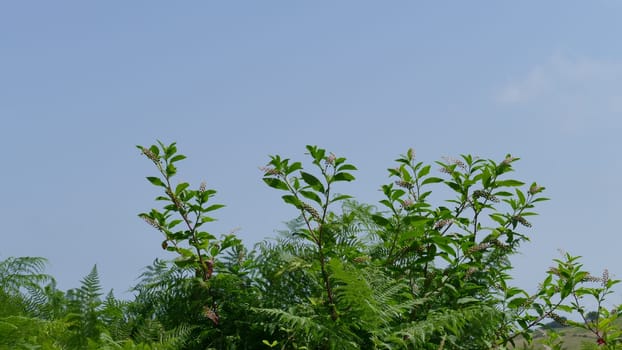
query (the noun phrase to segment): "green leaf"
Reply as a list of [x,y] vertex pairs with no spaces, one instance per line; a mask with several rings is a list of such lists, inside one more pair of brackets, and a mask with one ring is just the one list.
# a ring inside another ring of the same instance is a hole
[[508,299],[513,297],[518,294],[522,294],[525,295],[526,293],[525,291],[519,288],[513,287],[506,290],[505,297]]
[[507,304],[510,309],[516,309],[522,306],[527,302],[528,298],[522,297],[518,297],[513,299]]
[[372,214],[372,219],[378,226],[385,227],[389,225],[390,223],[390,221],[382,216],[380,215],[374,214],[373,216]]
[[300,193],[304,197],[314,201],[320,205],[322,205],[322,201],[320,197],[315,192],[311,191],[301,190]]
[[189,249],[185,248],[177,248],[178,253],[185,257],[188,257],[193,258],[195,255],[193,251]]
[[187,259],[178,259],[174,260],[174,264],[179,267],[182,268],[184,268],[194,264],[196,259],[190,258]]
[[203,192],[199,191],[195,191],[194,193],[196,196],[198,202],[201,203],[205,203],[209,201],[209,199],[215,192],[207,190]]
[[423,216],[415,215],[413,216],[407,216],[403,218],[403,222],[408,225],[415,224],[418,226],[423,226],[426,222],[431,220]]
[[285,172],[287,176],[295,171],[299,170],[303,168],[301,163],[300,162],[296,162],[294,163],[288,167],[287,168]]
[[423,178],[425,176],[429,174],[431,167],[430,165],[426,165],[428,166],[424,166],[417,174],[418,179],[419,178]]
[[435,177],[429,177],[425,179],[420,183],[423,185],[434,183],[437,183],[445,181],[441,178]]
[[270,347],[271,348],[272,348],[278,345],[278,341],[274,340],[271,344],[269,341],[265,340],[263,340],[262,343]]
[[473,297],[462,297],[457,300],[457,304],[462,305],[470,303],[474,303],[479,302],[479,299],[477,299]]
[[156,145],[153,145],[149,147],[149,150],[157,157],[159,157],[160,150],[159,149]]
[[300,183],[300,179],[297,177],[292,177],[290,180],[291,187],[296,191],[298,191],[301,187]]
[[493,193],[493,195],[497,197],[511,197],[513,194],[511,192],[505,191],[498,191]]
[[165,159],[169,159],[172,156],[177,152],[177,149],[174,142],[171,145],[165,148],[165,156],[164,154]]
[[282,198],[286,203],[291,204],[297,207],[298,209],[300,206],[300,201],[293,195],[283,195]]
[[276,189],[288,191],[289,189],[286,183],[283,181],[277,178],[269,177],[264,177],[263,180],[267,185],[271,187]]
[[454,182],[446,182],[446,183],[450,188],[459,193],[462,193],[462,188],[458,183]]
[[398,170],[391,168],[390,168],[386,170],[390,173],[390,177],[391,176],[399,177],[400,176],[400,172]]
[[391,209],[393,209],[393,204],[392,202],[385,199],[381,200],[378,202],[380,203]]
[[523,184],[525,183],[517,180],[502,180],[500,181],[496,181],[496,183],[495,183],[497,187],[504,187],[502,186],[509,187],[513,187],[525,185]]
[[[344,157],[338,157],[334,159],[333,163],[336,168],[340,168],[340,167],[346,160],[346,158]],[[353,170],[357,170],[355,169],[350,169]]]
[[433,240],[440,249],[455,258],[457,254],[454,248],[449,245],[446,239],[443,239],[446,237],[442,237],[438,236],[433,238]]
[[203,213],[213,211],[222,208],[226,206],[223,204],[214,204],[210,206],[206,208],[205,208],[201,211],[205,212]]
[[318,148],[318,147],[313,145],[306,145],[305,147],[309,152],[310,156],[311,155],[314,159]]
[[170,229],[172,229],[176,226],[182,222],[182,220],[178,219],[174,220],[173,220],[168,223],[167,227]]
[[565,283],[562,287],[560,293],[560,298],[563,299],[564,299],[572,293],[573,285],[570,283]]
[[180,155],[177,155],[171,158],[169,162],[172,163],[185,159],[186,159],[186,156],[184,155],[178,154]]
[[332,181],[351,181],[355,180],[355,177],[352,175],[348,173],[344,172],[341,172],[336,174],[332,177]]
[[300,174],[303,180],[304,181],[312,188],[319,192],[325,192],[324,186],[323,185],[319,179],[318,179],[313,175],[309,173],[301,171]]
[[396,189],[391,193],[390,198],[392,201],[396,201],[397,200],[401,197],[407,193],[405,191],[400,189]]
[[337,195],[333,197],[330,202],[335,202],[347,199],[353,198],[352,196],[348,195]]
[[404,165],[400,166],[400,176],[402,180],[408,182],[412,182],[412,177],[408,170],[406,169]]
[[343,164],[337,168],[337,171],[355,170],[357,170],[357,169],[354,165],[348,164]]
[[221,242],[222,248],[223,250],[228,248],[234,246],[242,244],[242,241],[234,234],[223,235],[224,239]]
[[177,185],[175,190],[175,194],[178,195],[183,191],[190,186],[189,183],[183,182]]
[[419,197],[417,205],[425,206],[427,207],[431,205],[429,203],[425,203],[425,199],[433,192],[431,191],[427,191],[420,194]]
[[306,148],[309,152],[309,153],[314,160],[313,164],[319,164],[319,163],[323,158],[324,160],[326,150],[324,149],[318,148],[317,146],[307,145]]
[[169,178],[175,175],[177,171],[176,167],[171,163],[169,163],[166,168],[166,174]]
[[516,193],[519,199],[519,203],[524,204],[526,200],[526,198],[522,191],[519,191],[521,190],[517,188],[516,191]]
[[502,215],[504,214],[494,213],[493,214],[489,214],[489,217],[495,221],[500,225],[502,226],[506,224],[506,218]]
[[166,185],[162,181],[160,178],[156,177],[146,177],[149,182],[150,182],[154,185],[162,187],[166,187]]
[[203,231],[196,233],[197,239],[202,240],[215,240],[216,238],[215,236],[208,232]]

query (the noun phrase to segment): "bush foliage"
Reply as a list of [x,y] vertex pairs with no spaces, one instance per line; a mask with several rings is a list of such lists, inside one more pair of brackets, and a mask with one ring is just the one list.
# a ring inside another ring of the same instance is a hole
[[[157,174],[146,179],[162,192],[155,200],[160,206],[138,215],[162,234],[161,247],[172,254],[172,261],[157,260],[143,272],[137,285],[132,288],[136,298],[126,302],[102,291],[96,266],[82,281],[80,287],[63,292],[55,288],[54,279],[44,273],[45,259],[29,257],[9,258],[0,263],[0,349],[484,349],[511,348],[518,339],[529,344],[533,329],[550,321],[584,327],[595,337],[587,346],[616,348],[621,334],[614,322],[620,311],[605,309],[604,300],[618,281],[610,279],[607,272],[597,277],[583,270],[579,258],[565,253],[545,274],[539,288],[532,294],[511,284],[511,258],[528,239],[537,204],[546,200],[540,185],[511,178],[517,158],[508,155],[499,162],[465,155],[428,164],[418,161],[411,148],[388,169],[389,183],[379,186],[384,197],[376,206],[359,202],[347,190],[347,183],[355,180],[356,165],[317,146],[306,146],[307,162],[297,161],[278,155],[271,156],[262,171],[265,184],[274,189],[286,205],[293,206],[299,213],[276,238],[262,241],[250,250],[233,234],[217,236],[207,229],[216,211],[224,205],[212,202],[216,191],[202,183],[197,187],[173,180],[184,157],[174,144],[159,143],[146,147],[138,146],[144,156],[154,164]],[[584,297],[597,301],[597,312],[585,312]],[[553,335],[545,340],[547,347],[561,348],[559,338]],[[559,314],[578,315],[578,322]]]

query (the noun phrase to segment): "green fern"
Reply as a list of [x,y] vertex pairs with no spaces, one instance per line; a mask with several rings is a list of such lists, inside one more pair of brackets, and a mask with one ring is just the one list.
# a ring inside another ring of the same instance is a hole
[[82,279],[80,288],[72,289],[67,292],[68,306],[68,311],[66,319],[70,326],[71,335],[68,341],[68,345],[74,347],[83,348],[87,346],[89,340],[96,341],[104,329],[104,325],[100,314],[102,302],[100,298],[102,294],[100,281],[96,264],[87,275]]
[[100,317],[103,323],[104,328],[110,335],[113,339],[125,339],[130,337],[132,328],[128,318],[129,314],[128,309],[131,302],[120,300],[115,298],[112,289],[107,295],[99,311]]
[[100,296],[102,296],[102,289],[99,276],[96,265],[95,264],[89,273],[81,282],[81,286],[78,291],[80,298],[90,304],[89,306],[93,308],[97,307],[101,303]]
[[357,349],[361,348],[352,340],[353,334],[342,324],[335,324],[325,315],[319,315],[308,309],[305,312],[306,307],[302,306],[293,308],[288,311],[277,309],[253,309],[256,313],[266,316],[274,322],[266,325],[266,329],[274,337],[282,337],[279,341],[283,349],[295,348],[318,349]]
[[180,326],[170,331],[163,333],[159,341],[151,342],[152,341],[144,342],[140,341],[136,342],[131,339],[115,340],[115,338],[106,333],[102,333],[100,336],[99,342],[92,344],[93,349],[110,350],[174,350],[182,348],[187,341],[190,334],[190,328],[184,326]]
[[9,316],[0,318],[0,350],[27,349],[36,349],[59,350],[64,349],[62,343],[67,327],[61,320],[49,321],[27,316]]
[[495,329],[500,320],[500,313],[495,308],[482,305],[476,305],[457,310],[448,309],[430,312],[424,320],[408,322],[402,325],[392,334],[381,340],[386,343],[412,349],[436,349],[442,342],[445,349],[475,349],[490,348],[493,344]]
[[46,258],[36,257],[10,257],[0,262],[0,292],[7,295],[22,296],[27,299],[31,293],[35,293],[41,290],[43,284],[54,281],[50,275],[43,273],[45,269],[47,262]]

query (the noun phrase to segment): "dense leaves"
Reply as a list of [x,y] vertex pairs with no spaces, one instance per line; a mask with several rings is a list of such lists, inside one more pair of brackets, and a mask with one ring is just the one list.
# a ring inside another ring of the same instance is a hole
[[[176,144],[159,144],[138,148],[155,166],[157,175],[146,178],[160,192],[155,201],[161,205],[138,215],[162,234],[161,248],[173,254],[171,261],[155,260],[140,276],[132,300],[117,300],[112,291],[103,293],[96,266],[86,274],[79,287],[65,292],[58,290],[52,277],[44,274],[45,260],[40,258],[8,258],[0,262],[0,349],[249,349],[266,348],[289,349],[474,349],[505,348],[519,341],[529,341],[533,329],[552,320],[584,327],[594,335],[594,345],[615,348],[621,334],[613,322],[621,311],[605,309],[604,300],[618,281],[609,279],[608,272],[597,278],[584,270],[576,257],[567,254],[557,259],[534,294],[511,285],[511,257],[529,238],[530,220],[545,188],[511,178],[517,158],[508,155],[499,162],[466,155],[444,159],[432,165],[417,161],[411,148],[388,171],[389,183],[379,185],[383,196],[377,205],[359,203],[347,192],[348,182],[355,181],[356,167],[343,158],[316,146],[306,146],[309,162],[297,161],[273,154],[262,171],[265,184],[276,190],[285,204],[295,208],[298,214],[278,236],[249,249],[233,234],[215,236],[208,228],[221,204],[214,203],[215,190],[176,181],[177,163],[187,157],[177,152]],[[583,298],[594,298],[598,311],[585,312]],[[559,315],[573,312],[581,317],[581,323]],[[559,341],[552,334],[546,346],[559,347]]]

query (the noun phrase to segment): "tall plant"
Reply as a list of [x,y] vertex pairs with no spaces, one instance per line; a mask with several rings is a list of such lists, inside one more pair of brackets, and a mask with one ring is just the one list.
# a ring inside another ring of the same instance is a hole
[[[363,206],[350,205],[334,208],[334,203],[353,197],[334,193],[336,182],[355,180],[351,172],[357,168],[342,158],[315,146],[307,146],[312,170],[307,170],[302,163],[275,154],[264,168],[264,182],[271,187],[284,192],[283,201],[299,210],[300,222],[292,236],[266,252],[281,252],[270,259],[280,261],[266,274],[277,283],[280,279],[290,286],[297,286],[299,305],[293,308],[260,310],[289,326],[282,335],[286,344],[330,344],[334,346],[391,345],[418,347],[444,344],[445,348],[479,348],[512,342],[518,334],[522,335],[560,307],[561,303],[553,303],[548,291],[556,281],[548,278],[536,295],[529,295],[523,290],[509,286],[510,257],[529,236],[523,230],[532,227],[527,218],[536,214],[533,209],[537,203],[548,199],[540,195],[544,188],[535,183],[525,186],[524,182],[507,177],[518,159],[509,155],[499,162],[464,155],[459,159],[448,158],[436,164],[441,168],[438,176],[431,175],[432,166],[416,161],[413,149],[397,159],[398,166],[388,170],[392,182],[381,187],[385,198],[380,201],[385,210],[375,211]],[[433,202],[432,193],[448,191],[434,187],[440,185],[454,193],[454,198]],[[536,306],[537,314],[522,311]],[[304,281],[304,288],[295,281]]]
[[[162,248],[177,254],[175,262],[178,266],[193,269],[197,277],[209,292],[210,286],[210,281],[214,275],[218,255],[229,248],[242,243],[234,234],[225,235],[220,239],[205,229],[204,225],[216,219],[210,215],[214,211],[225,206],[221,204],[213,204],[211,199],[216,194],[215,190],[207,188],[204,181],[195,189],[191,189],[188,182],[173,183],[173,179],[177,173],[176,163],[186,158],[184,154],[178,154],[176,144],[166,145],[158,141],[158,144],[147,147],[136,146],[141,150],[142,154],[152,161],[158,171],[159,175],[146,177],[148,181],[162,190],[163,194],[155,198],[165,204],[162,209],[153,209],[138,215],[144,220],[163,234]],[[204,315],[212,321],[214,325],[219,325],[218,301],[213,299],[203,305]]]

